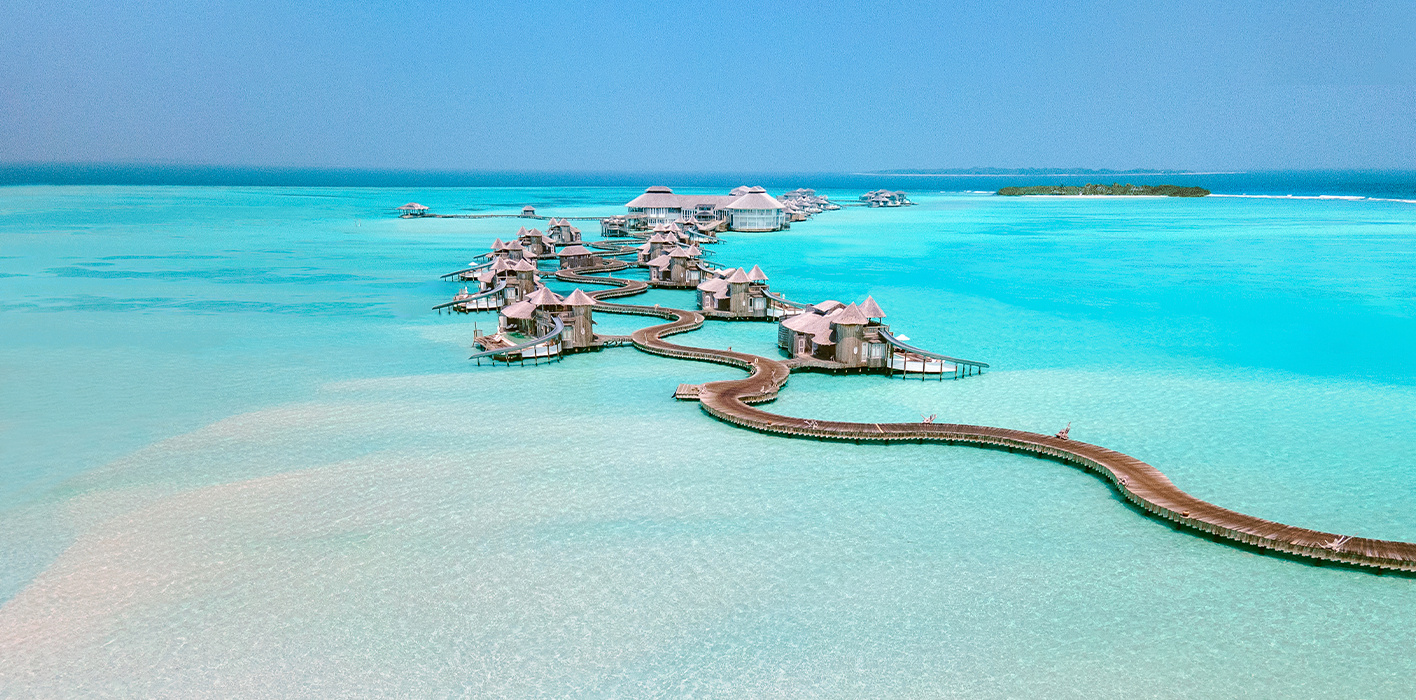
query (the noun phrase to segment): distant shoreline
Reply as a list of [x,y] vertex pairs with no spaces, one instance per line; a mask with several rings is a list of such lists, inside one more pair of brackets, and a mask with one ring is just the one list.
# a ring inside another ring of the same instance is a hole
[[1015,186],[1003,187],[995,193],[1000,196],[1046,196],[1067,197],[1090,196],[1115,196],[1126,197],[1149,196],[1176,197],[1203,197],[1211,194],[1210,190],[1195,186],[1180,186],[1167,184],[1157,185],[1139,185],[1115,183],[1111,185],[1088,183],[1082,186],[1051,185],[1019,187]]

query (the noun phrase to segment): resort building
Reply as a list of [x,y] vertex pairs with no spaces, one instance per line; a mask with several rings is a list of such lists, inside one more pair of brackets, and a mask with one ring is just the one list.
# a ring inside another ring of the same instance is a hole
[[536,213],[534,207],[531,205],[527,205],[523,207],[521,214],[522,217],[532,218],[536,217]]
[[629,219],[637,220],[645,228],[686,220],[715,225],[725,221],[728,230],[747,231],[774,231],[787,227],[787,217],[783,205],[760,187],[738,187],[727,196],[709,195],[677,195],[668,187],[654,186],[626,204]]
[[429,212],[429,207],[413,202],[411,202],[397,208],[402,218],[411,218],[427,216]]

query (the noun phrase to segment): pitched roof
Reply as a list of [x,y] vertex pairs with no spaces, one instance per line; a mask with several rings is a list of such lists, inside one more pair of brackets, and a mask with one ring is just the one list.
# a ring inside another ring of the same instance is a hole
[[860,310],[862,314],[869,318],[882,318],[887,315],[879,306],[871,296],[868,296],[866,300],[860,305]]
[[730,283],[747,283],[751,281],[741,268],[737,268],[731,275],[726,278],[726,281]]
[[404,205],[397,208],[399,210],[427,210],[429,207],[413,202]]
[[538,288],[523,300],[538,306],[563,304],[565,300],[546,287],[543,286]]
[[527,299],[519,301],[502,308],[500,313],[504,316],[512,318],[525,319],[531,318],[535,310],[536,305]]
[[783,209],[783,205],[759,187],[754,187],[747,193],[732,202],[725,208],[736,210],[778,210]]
[[813,305],[813,308],[823,312],[828,312],[832,310],[844,306],[841,302],[834,300],[826,300]]
[[688,258],[693,257],[689,251],[680,246],[678,246],[668,253],[669,257],[676,258]]
[[697,286],[697,290],[719,293],[726,291],[728,287],[727,281],[721,278],[714,278],[703,281]]
[[500,238],[496,238],[492,246],[492,251],[497,251],[504,250],[506,245]]
[[702,249],[696,244],[692,244],[687,248],[687,252],[690,256],[695,257],[700,257],[703,253]]
[[811,334],[814,342],[820,345],[826,345],[833,344],[831,337],[831,321],[828,317],[814,313],[804,313],[790,317],[782,322],[782,325],[799,332]]
[[646,263],[650,266],[658,268],[670,265],[671,261],[668,255],[661,254]]
[[569,256],[581,256],[592,255],[591,251],[579,244],[566,247],[560,250],[559,253],[562,257]]
[[865,315],[861,313],[860,309],[856,304],[852,303],[844,308],[833,320],[834,323],[840,325],[864,325],[869,322]]
[[570,295],[565,298],[564,303],[569,306],[584,306],[593,305],[597,303],[594,299],[577,287]]
[[522,259],[514,262],[510,265],[510,269],[517,271],[536,271],[537,269],[536,265],[526,259]]
[[747,274],[748,280],[756,282],[757,281],[767,281],[768,278],[758,265],[755,265]]
[[646,189],[645,193],[627,203],[625,207],[636,208],[679,208],[678,198],[672,192],[670,188],[662,186],[653,186]]

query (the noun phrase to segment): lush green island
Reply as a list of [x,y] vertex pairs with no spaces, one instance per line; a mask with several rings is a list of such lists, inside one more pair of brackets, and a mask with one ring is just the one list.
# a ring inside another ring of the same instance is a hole
[[1006,187],[997,191],[997,195],[1010,196],[1038,195],[1079,196],[1085,195],[1104,196],[1157,196],[1180,197],[1202,197],[1210,194],[1209,190],[1199,187],[1184,187],[1172,185],[1142,186],[1123,184],[1102,185],[1089,183],[1083,186],[1059,186]]

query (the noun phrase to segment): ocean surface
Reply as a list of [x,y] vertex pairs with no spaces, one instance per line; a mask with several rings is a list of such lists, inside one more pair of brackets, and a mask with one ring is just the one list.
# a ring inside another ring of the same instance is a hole
[[[670,396],[677,384],[742,376],[731,368],[663,359],[621,347],[535,367],[476,366],[466,360],[473,333],[495,317],[431,313],[458,285],[437,280],[525,223],[514,219],[395,219],[391,208],[416,200],[441,213],[614,214],[649,183],[606,180],[503,187],[10,185],[0,196],[0,697],[170,697],[1411,698],[1416,685],[1416,579],[1299,563],[1216,543],[1142,516],[1093,475],[1058,463],[985,450],[928,445],[855,446],[784,439],[735,429]],[[1228,198],[1003,198],[976,193],[1016,181],[855,176],[765,183],[777,190],[812,185],[843,201],[880,186],[908,190],[919,207],[844,210],[770,234],[726,234],[714,261],[763,267],[775,290],[800,301],[877,299],[893,328],[926,348],[991,363],[990,372],[954,382],[797,374],[771,409],[789,415],[860,420],[966,422],[1072,435],[1149,461],[1194,495],[1261,518],[1365,537],[1416,539],[1416,202],[1411,173],[1192,176]],[[775,354],[775,325],[713,322],[675,342]],[[626,333],[655,319],[596,314],[599,333]],[[630,302],[691,306],[688,292],[658,291]],[[682,191],[718,192],[739,183],[688,179]]]

